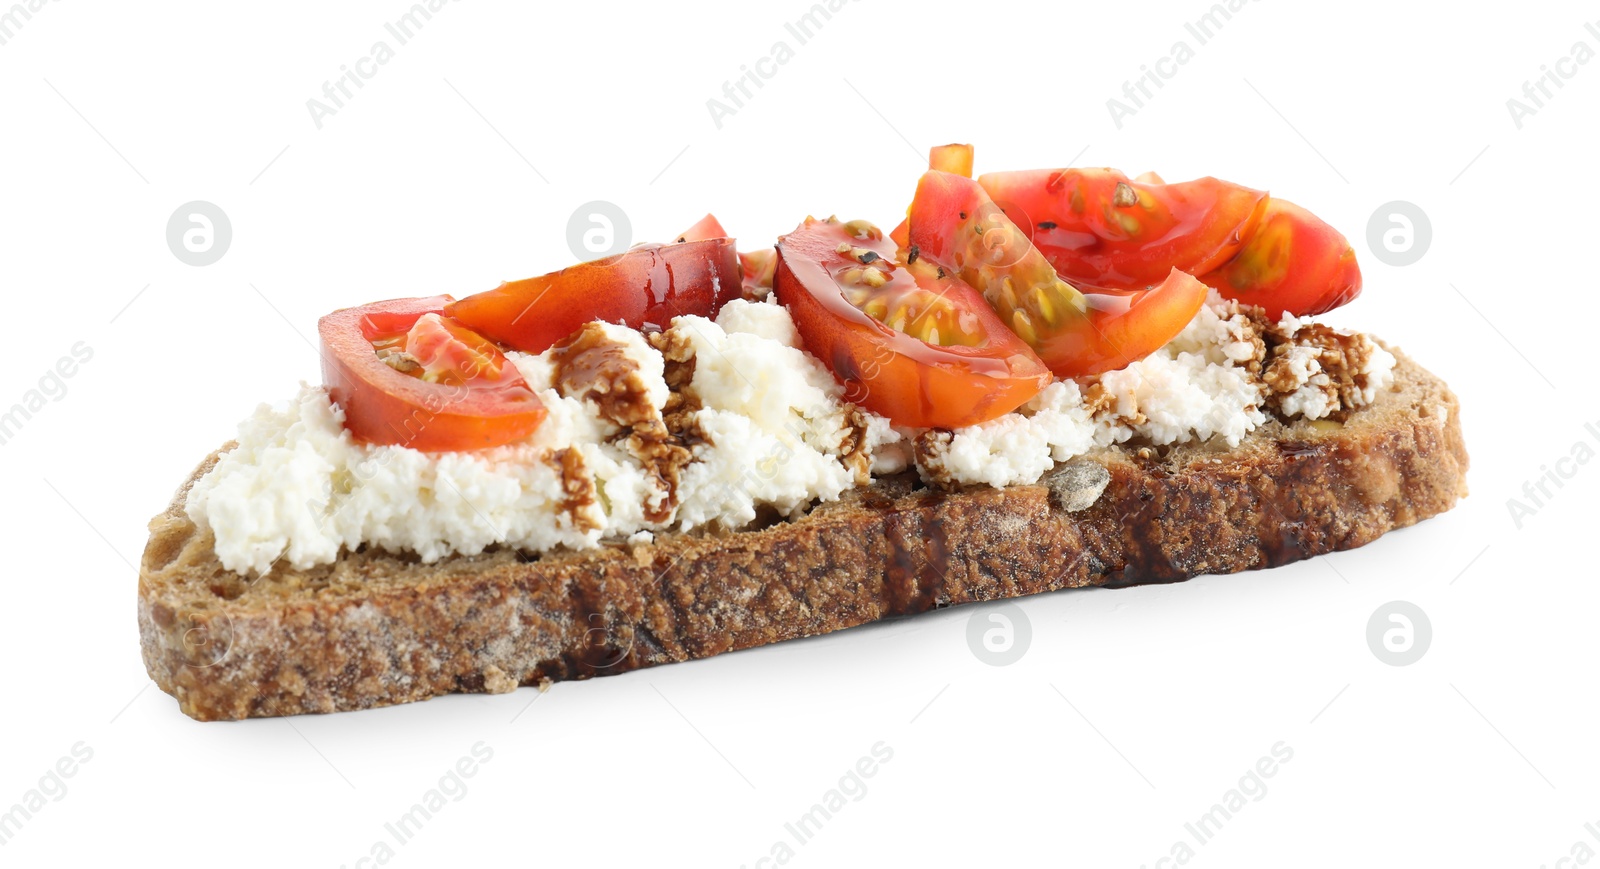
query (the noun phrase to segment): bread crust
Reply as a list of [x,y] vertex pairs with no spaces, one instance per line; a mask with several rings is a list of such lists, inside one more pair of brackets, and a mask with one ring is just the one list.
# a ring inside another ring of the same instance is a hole
[[1355,547],[1449,509],[1466,493],[1467,458],[1456,399],[1444,383],[1397,351],[1396,386],[1341,425],[1275,421],[1255,431],[1239,447],[1105,448],[1073,461],[1098,463],[1110,474],[1102,495],[1084,510],[1048,478],[1035,485],[938,491],[923,488],[909,474],[882,480],[790,521],[740,531],[659,535],[654,543],[531,556],[503,550],[422,565],[413,557],[374,551],[347,552],[337,563],[305,571],[279,569],[254,582],[224,570],[183,508],[189,488],[229,446],[208,458],[155,520],[140,568],[138,616],[144,661],[152,678],[194,719],[215,720],[343,711],[410,702],[454,692],[502,693],[523,685],[607,675],[849,628],[894,615],[1083,586],[1115,587],[1264,568]]

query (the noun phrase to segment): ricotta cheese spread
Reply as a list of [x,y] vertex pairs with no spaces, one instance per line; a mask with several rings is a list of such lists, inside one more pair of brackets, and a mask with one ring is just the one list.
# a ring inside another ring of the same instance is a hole
[[305,385],[287,406],[263,406],[239,426],[238,444],[192,487],[187,499],[188,516],[213,536],[216,555],[228,570],[265,575],[280,563],[309,570],[363,544],[416,555],[426,562],[501,545],[531,551],[591,548],[611,540],[645,544],[657,533],[713,524],[742,528],[765,510],[792,517],[880,476],[912,467],[931,484],[1003,486],[1036,482],[1058,463],[1100,447],[1133,441],[1159,445],[1217,438],[1233,446],[1276,413],[1319,419],[1368,404],[1392,383],[1395,358],[1366,337],[1291,318],[1273,325],[1214,295],[1184,331],[1161,350],[1126,367],[1091,379],[1056,381],[1016,412],[979,425],[950,431],[901,428],[848,402],[826,366],[804,351],[789,312],[773,302],[732,301],[713,319],[678,317],[666,331],[647,336],[626,327],[593,322],[567,343],[538,355],[507,353],[549,410],[543,425],[521,442],[474,452],[434,453],[356,442],[344,428],[342,412],[320,386]]

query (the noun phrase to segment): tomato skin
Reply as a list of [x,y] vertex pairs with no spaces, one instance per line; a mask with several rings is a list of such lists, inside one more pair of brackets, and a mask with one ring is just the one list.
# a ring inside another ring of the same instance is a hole
[[1031,239],[1064,279],[1072,283],[1119,289],[1140,289],[1163,282],[1173,267],[1194,274],[1209,272],[1231,259],[1253,232],[1268,201],[1265,193],[1209,177],[1175,184],[1155,184],[1132,180],[1113,169],[1049,169],[984,174],[977,180],[1019,225],[1031,230]]
[[[974,161],[974,147],[970,144],[953,144],[934,146],[930,151],[928,170],[948,173],[971,179]],[[888,234],[901,250],[907,249],[910,243],[909,234],[909,215]]]
[[908,211],[908,216],[892,229],[889,234],[890,239],[896,244],[899,250],[908,250],[910,243],[910,231],[909,208]]
[[501,344],[529,353],[541,353],[585,324],[597,320],[624,324],[636,329],[666,328],[673,317],[690,314],[713,317],[723,304],[740,296],[741,282],[738,256],[731,238],[722,237],[669,245],[641,245],[618,255],[573,266],[544,276],[500,284],[498,288],[466,297],[447,306],[445,314]]
[[742,285],[743,297],[747,300],[763,300],[772,292],[777,262],[777,254],[775,248],[766,248],[739,254],[742,277]]
[[939,346],[887,326],[850,303],[834,275],[854,262],[836,250],[841,241],[875,252],[886,262],[893,261],[893,244],[875,233],[855,237],[840,224],[809,219],[797,229],[779,239],[775,289],[778,299],[789,311],[808,350],[825,363],[846,389],[846,399],[904,426],[952,428],[980,423],[1010,412],[1034,396],[1053,380],[1052,375],[1025,343],[1007,330],[976,291],[952,275],[936,279],[931,268],[914,269],[895,265],[885,292],[925,292],[955,307],[976,343]]
[[1120,368],[1159,349],[1187,325],[1203,304],[1207,288],[1191,275],[1172,269],[1157,287],[1134,290],[1099,289],[1087,293],[1062,281],[1043,255],[1028,240],[1023,229],[1010,222],[977,182],[932,170],[924,175],[911,208],[909,238],[920,254],[954,268],[964,280],[980,291],[1006,325],[1026,341],[1055,375],[1066,378],[1084,376]]
[[431,382],[399,372],[378,358],[373,341],[405,334],[426,314],[441,314],[452,300],[448,295],[425,298],[392,300],[332,312],[319,320],[324,382],[333,400],[344,410],[346,427],[357,440],[380,445],[399,445],[425,451],[472,450],[502,445],[528,436],[542,423],[548,411],[512,365],[500,355],[491,373],[484,369],[468,373],[454,382]]
[[1185,328],[1199,311],[1207,295],[1207,286],[1191,275],[1173,268],[1159,285],[1142,290],[1130,290],[1082,288],[1088,307],[1087,316],[1070,320],[1066,327],[1042,336],[1035,346],[1040,356],[1058,376],[1065,378],[1089,376],[1119,369],[1160,349]]
[[420,377],[427,382],[438,383],[495,385],[500,383],[515,370],[504,355],[492,342],[464,326],[437,313],[430,312],[422,315],[403,337],[403,348],[421,367]]
[[[741,279],[742,297],[748,300],[763,300],[771,291],[776,261],[776,251],[770,248],[737,253]],[[677,243],[732,237],[712,214],[708,214],[688,230],[678,236]]]
[[1008,327],[1030,344],[1038,347],[1038,337],[1062,321],[1081,316],[1085,307],[1080,291],[1061,280],[1046,258],[1030,243],[1025,230],[1015,225],[975,180],[931,169],[922,176],[910,210],[908,240],[919,256],[925,256],[957,273],[961,279],[979,291]]
[[974,160],[974,147],[970,144],[949,144],[930,148],[929,169],[946,172],[971,179]]
[[681,243],[730,237],[715,216],[709,213],[676,238],[676,243]]
[[1261,307],[1275,320],[1288,313],[1298,316],[1311,316],[1336,308],[1358,297],[1362,288],[1362,277],[1353,248],[1341,233],[1306,210],[1285,200],[1272,198],[1252,237],[1230,262],[1200,278],[1226,298]]

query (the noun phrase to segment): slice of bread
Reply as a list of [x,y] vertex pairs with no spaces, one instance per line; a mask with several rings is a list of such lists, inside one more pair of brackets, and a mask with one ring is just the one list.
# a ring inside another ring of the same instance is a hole
[[503,550],[422,565],[415,557],[368,550],[345,553],[336,563],[310,570],[277,569],[255,582],[224,569],[184,510],[188,487],[216,461],[213,453],[154,521],[140,568],[138,614],[144,660],[151,677],[195,719],[210,720],[352,710],[415,701],[453,692],[506,692],[523,685],[612,674],[839,630],[895,615],[1068,588],[1164,582],[1273,566],[1369,543],[1386,532],[1441,513],[1466,494],[1467,457],[1455,397],[1442,381],[1398,352],[1394,387],[1343,422],[1270,421],[1236,448],[1204,444],[1104,448],[1060,467],[1036,485],[939,491],[922,487],[913,474],[884,479],[795,520],[735,531],[658,535],[654,543],[535,555]]

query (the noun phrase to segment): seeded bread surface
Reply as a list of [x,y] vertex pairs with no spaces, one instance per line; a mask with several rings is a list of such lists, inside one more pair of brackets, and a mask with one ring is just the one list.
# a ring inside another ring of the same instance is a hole
[[[1396,350],[1395,386],[1341,423],[1269,422],[1235,448],[1212,444],[1103,448],[1061,467],[1035,485],[941,491],[922,487],[913,474],[885,478],[794,519],[742,530],[658,535],[654,543],[542,554],[496,551],[423,565],[412,556],[364,549],[312,570],[278,568],[254,582],[224,569],[184,509],[188,489],[227,448],[207,458],[154,521],[140,567],[138,616],[144,661],[151,676],[193,719],[218,720],[364,709],[459,692],[503,693],[525,685],[614,674],[848,628],[894,615],[1076,587],[1133,585],[1270,567],[1360,545],[1450,509],[1466,492],[1467,459],[1456,398],[1443,382]],[[1105,484],[1097,499],[1083,508],[1085,480]]]

